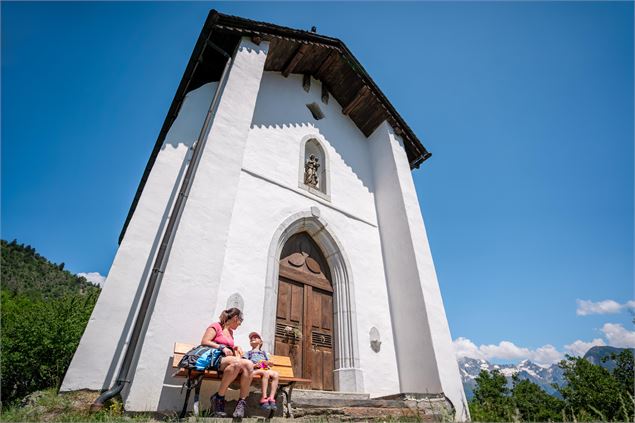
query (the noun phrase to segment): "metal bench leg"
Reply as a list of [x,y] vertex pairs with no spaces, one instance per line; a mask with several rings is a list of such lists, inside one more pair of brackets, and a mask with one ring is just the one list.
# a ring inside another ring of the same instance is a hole
[[197,383],[195,389],[194,401],[193,406],[193,412],[194,416],[199,417],[200,415],[200,394],[202,383],[202,376],[197,379]]
[[183,419],[185,417],[187,410],[188,403],[192,387],[190,378],[188,378],[188,379],[185,383],[186,390],[186,394],[182,410],[179,416],[180,419]]
[[291,382],[286,388],[281,388],[280,390],[283,394],[283,402],[282,406],[284,415],[289,418],[293,418],[293,413],[291,405],[291,398],[292,392],[295,382]]

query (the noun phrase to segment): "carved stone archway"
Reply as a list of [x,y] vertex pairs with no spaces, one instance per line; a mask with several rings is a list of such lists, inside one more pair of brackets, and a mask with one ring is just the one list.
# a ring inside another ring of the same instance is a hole
[[335,389],[339,391],[354,392],[364,392],[363,377],[360,366],[353,283],[351,277],[350,265],[340,243],[321,217],[317,207],[312,207],[310,211],[302,211],[289,216],[278,228],[272,238],[267,259],[268,263],[264,302],[262,334],[266,349],[272,352],[275,333],[276,310],[279,270],[278,261],[284,245],[291,236],[300,232],[307,232],[322,250],[331,272],[334,294],[334,320],[335,326],[334,375]]

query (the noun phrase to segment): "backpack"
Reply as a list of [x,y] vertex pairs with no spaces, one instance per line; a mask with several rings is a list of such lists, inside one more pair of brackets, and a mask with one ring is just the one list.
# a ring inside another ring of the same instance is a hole
[[214,348],[200,345],[193,348],[182,356],[177,368],[183,368],[189,370],[203,371],[206,370],[218,370],[221,360],[224,355],[223,350]]

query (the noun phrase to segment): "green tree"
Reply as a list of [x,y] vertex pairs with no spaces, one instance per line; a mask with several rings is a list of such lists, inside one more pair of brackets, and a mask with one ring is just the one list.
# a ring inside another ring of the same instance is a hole
[[629,416],[629,409],[626,403],[627,399],[620,383],[609,371],[599,365],[595,365],[582,358],[567,356],[566,360],[561,361],[559,365],[564,371],[565,385],[557,388],[565,401],[565,412],[569,419],[586,420],[621,421],[626,418],[632,420]]
[[3,405],[36,390],[59,385],[76,349],[95,302],[96,295],[87,296],[71,295],[51,300],[16,294],[3,290],[1,294],[2,320],[1,346],[2,350],[1,373],[2,399]]
[[624,391],[628,392],[631,396],[634,395],[635,376],[634,369],[634,351],[631,349],[625,349],[619,354],[612,354],[609,359],[615,360],[616,367],[612,370],[612,375],[618,382]]
[[528,380],[522,380],[516,375],[512,377],[513,383],[513,387],[511,391],[511,396],[518,418],[522,421],[536,422],[549,421],[562,421],[562,411],[564,404],[562,400],[550,395],[536,384]]
[[2,353],[0,362],[1,380],[1,398],[3,407],[34,391],[59,385],[76,349],[100,291],[99,287],[63,269],[63,263],[59,265],[54,264],[38,254],[33,247],[21,245],[14,241],[9,243],[1,239],[2,290],[0,300],[0,345]]
[[513,408],[513,404],[509,395],[506,378],[497,369],[490,373],[483,369],[475,379],[476,385],[474,392],[474,398],[469,402],[470,413],[474,421],[489,421],[493,422],[506,421],[512,421],[514,415]]

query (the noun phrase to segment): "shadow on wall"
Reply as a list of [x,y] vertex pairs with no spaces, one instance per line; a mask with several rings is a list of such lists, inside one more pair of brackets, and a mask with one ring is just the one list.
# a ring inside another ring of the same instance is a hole
[[[188,154],[179,152],[184,149],[189,150],[197,140],[206,115],[218,84],[217,82],[210,82],[187,94],[177,117],[167,134],[162,146],[158,161],[164,162],[168,166],[180,166],[171,190],[169,198],[163,211],[160,223],[153,240],[150,252],[146,261],[143,272],[128,315],[106,375],[103,385],[103,389],[109,389],[116,372],[119,368],[122,356],[125,351],[124,347],[132,329],[133,322],[152,267],[155,256],[171,210],[181,185],[188,163]],[[145,329],[140,337],[137,354],[131,367],[131,375],[133,378],[138,358],[138,353],[141,349],[145,338]],[[154,306],[150,306],[149,313],[151,314]]]
[[[176,369],[172,368],[172,356],[170,356],[166,362],[165,371],[162,388],[157,407],[158,412],[169,414],[175,412],[180,413],[185,399],[186,389],[182,386],[186,380],[184,377],[171,377]],[[208,380],[203,382],[200,395],[200,408],[201,412],[210,408],[211,405],[209,400],[213,393],[217,391],[219,385],[219,381]],[[192,390],[188,403],[188,411],[191,411],[194,397],[194,390]],[[228,399],[234,391],[228,390]],[[238,397],[237,390],[235,396]]]
[[[125,351],[124,347],[131,333],[133,322],[148,280],[157,251],[164,231],[168,221],[168,217],[175,200],[187,167],[187,153],[184,161],[182,158],[176,180],[170,192],[169,198],[163,211],[159,225],[153,239],[150,251],[145,263],[142,275],[140,280],[123,328],[105,378],[102,387],[105,390],[110,388],[111,382],[114,383],[115,372],[119,370],[120,362]],[[145,329],[141,335],[138,350],[139,352],[145,338]],[[169,149],[178,157],[179,144]],[[171,144],[164,144],[162,150],[168,149]],[[132,373],[136,368],[136,364],[131,367]],[[150,314],[153,309],[153,305],[149,309]],[[138,357],[132,362],[136,363]]]
[[[331,95],[326,105],[321,99],[321,82],[311,78],[311,87],[308,93],[302,89],[302,75],[290,75],[287,79],[277,72],[265,72],[261,86],[252,123],[252,128],[271,130],[282,130],[286,128],[307,128],[306,134],[316,133],[321,134],[331,147],[327,153],[333,170],[333,164],[337,161],[341,161],[369,192],[374,192],[373,178],[368,140],[349,117],[342,114],[342,108]],[[317,103],[325,116],[321,119],[317,120],[307,106],[312,103]],[[300,144],[300,138],[291,140]]]
[[171,126],[166,136],[162,146],[162,150],[170,145],[176,148],[182,143],[191,148],[198,138],[206,116],[217,87],[219,82],[210,82],[190,92],[186,95],[177,117]]

